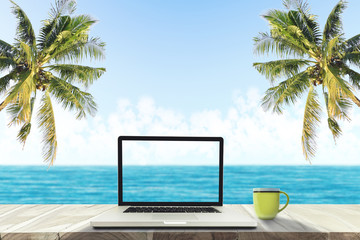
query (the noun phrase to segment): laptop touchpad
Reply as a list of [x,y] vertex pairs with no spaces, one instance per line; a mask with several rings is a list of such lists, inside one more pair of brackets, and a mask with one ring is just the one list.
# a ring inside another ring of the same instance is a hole
[[177,214],[152,214],[152,219],[155,220],[163,220],[161,221],[168,220],[198,220],[198,218],[193,214],[186,213],[188,214],[175,213]]

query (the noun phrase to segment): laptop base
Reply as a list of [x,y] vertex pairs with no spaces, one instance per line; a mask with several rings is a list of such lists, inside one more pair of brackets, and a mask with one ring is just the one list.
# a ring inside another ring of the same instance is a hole
[[105,227],[136,227],[140,228],[145,227],[150,227],[175,228],[180,227],[184,228],[193,227],[229,227],[233,228],[246,227],[257,227],[257,221],[250,217],[241,213],[233,206],[228,206],[227,205],[220,207],[214,207],[222,213],[123,213],[130,206],[119,206],[91,219],[91,226],[98,228]]

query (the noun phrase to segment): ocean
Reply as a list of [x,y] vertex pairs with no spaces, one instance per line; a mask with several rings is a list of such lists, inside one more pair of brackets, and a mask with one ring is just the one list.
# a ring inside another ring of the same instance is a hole
[[[262,187],[279,188],[290,196],[290,204],[360,204],[360,166],[309,166],[224,166],[224,204],[252,204],[252,189]],[[0,204],[117,204],[117,166],[54,166],[49,169],[43,166],[0,166]],[[173,167],[169,166],[153,166],[153,170],[149,171],[142,166],[133,168],[128,177],[139,182],[146,184],[146,176],[159,176],[155,171],[161,171],[164,180],[171,175],[178,182],[193,187],[192,191],[182,192],[181,196],[187,199],[199,189],[218,189],[217,182],[203,181],[214,173],[212,167],[203,169],[200,180],[196,174],[186,174],[191,177],[184,180],[184,174],[196,170],[188,166]],[[174,194],[171,189],[162,193],[165,200],[171,198]],[[151,201],[153,197],[151,193],[142,195],[147,201]],[[138,192],[130,187],[128,192]],[[209,191],[208,195],[211,199],[213,192]],[[209,182],[206,186],[198,183]],[[285,198],[281,197],[281,202],[285,202]],[[175,176],[174,171],[178,171]]]

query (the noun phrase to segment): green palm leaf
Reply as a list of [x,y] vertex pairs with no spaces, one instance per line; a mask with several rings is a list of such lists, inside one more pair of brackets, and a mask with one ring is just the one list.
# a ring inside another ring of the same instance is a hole
[[305,66],[307,66],[314,62],[312,61],[300,59],[283,59],[285,60],[280,60],[272,61],[264,63],[252,63],[256,70],[257,70],[268,79],[269,79],[272,84],[276,79],[283,77],[287,77],[288,78],[293,76],[299,73],[300,70]]
[[349,79],[350,82],[355,89],[360,90],[360,73],[357,72],[351,69],[346,64],[342,64],[341,66],[342,70],[341,70],[344,74],[348,75]]
[[302,32],[297,26],[293,25],[293,23],[286,12],[275,10],[270,10],[267,14],[263,16],[269,23],[272,28],[271,31],[271,36],[279,38],[293,46],[296,46],[296,48],[300,48],[303,53],[307,53],[308,49],[311,44],[305,37]]
[[330,111],[329,112],[329,107],[328,94],[325,92],[324,91],[325,104],[328,116],[328,126],[333,136],[335,142],[337,137],[338,138],[341,135],[342,131],[339,125],[336,120],[332,117]]
[[97,107],[92,95],[86,92],[82,91],[78,88],[72,85],[64,80],[55,77],[51,79],[51,84],[49,90],[51,94],[57,101],[63,105],[64,109],[76,110],[76,119],[80,119],[86,116],[87,113],[94,116],[97,110]]
[[345,53],[345,54],[342,61],[347,62],[354,65],[358,67],[360,67],[360,51],[355,51],[357,52],[353,51],[355,52]]
[[16,63],[13,59],[8,57],[4,57],[0,56],[0,72],[16,67]]
[[10,1],[13,5],[13,12],[15,16],[16,16],[18,20],[17,33],[19,39],[29,45],[35,49],[36,41],[34,31],[31,23],[24,11],[15,3],[11,0]]
[[272,109],[272,111],[281,114],[283,110],[283,104],[295,103],[297,99],[301,97],[303,93],[309,86],[309,81],[307,80],[308,76],[306,70],[282,82],[277,86],[268,89],[265,94],[261,101],[262,107],[266,110]]
[[70,83],[73,82],[78,82],[82,84],[86,87],[87,87],[92,84],[93,84],[93,81],[101,77],[103,73],[107,70],[104,68],[93,68],[88,66],[84,66],[69,64],[57,64],[55,65],[50,65],[45,68],[49,68],[50,71],[53,71],[59,74],[60,78]]
[[50,165],[52,165],[56,157],[57,147],[56,129],[55,124],[55,118],[51,101],[50,96],[48,91],[45,92],[40,101],[40,108],[38,112],[38,124],[43,136],[43,156],[46,162],[49,162]]
[[[10,85],[10,81],[13,79],[15,79],[17,71],[14,68],[11,72],[4,76],[0,78],[0,95],[7,91]],[[2,109],[0,105],[0,107],[0,112]]]
[[14,49],[11,45],[6,42],[2,40],[0,40],[0,56],[5,57],[13,58],[14,56]]
[[360,50],[360,34],[358,34],[353,37],[345,41],[344,42],[341,47],[343,48],[346,53],[351,53],[355,51],[359,52]]
[[30,107],[30,115],[27,121],[28,122],[25,122],[19,131],[17,138],[23,145],[24,148],[28,135],[30,134],[31,128],[31,119],[33,111],[35,101],[35,97],[33,97],[31,98]]
[[35,53],[30,46],[23,42],[20,42],[19,47],[20,45],[21,53],[22,57],[24,61],[24,64],[28,66],[30,69],[34,69],[36,64],[35,58],[36,59]]
[[286,8],[290,10],[289,13],[289,18],[293,21],[294,25],[295,25],[300,28],[306,38],[311,42],[316,44],[320,43],[321,37],[321,35],[319,29],[319,25],[316,21],[316,16],[311,14],[310,13],[310,8],[307,2],[306,2],[299,0],[284,0],[283,3]]
[[76,0],[58,0],[60,1],[56,1],[54,6],[51,9],[49,14],[52,19],[55,19],[61,16],[62,15],[68,14],[72,14],[75,12],[76,8]]
[[[341,36],[336,36],[329,41],[324,43],[323,48],[323,54],[322,52],[324,64],[325,65],[330,62],[333,57],[336,57],[334,56],[335,54],[333,53],[337,53],[339,49],[340,37]],[[326,61],[328,62],[325,62]]]
[[351,99],[352,100],[358,105],[359,105],[357,101],[354,99],[356,98],[352,88],[350,84],[340,77],[340,73],[339,70],[329,65],[329,66],[325,67],[326,74],[325,79],[325,86],[329,89],[330,99],[333,97],[334,99],[338,99],[346,97]]
[[41,28],[38,41],[40,50],[44,50],[53,44],[57,37],[65,27],[71,20],[70,16],[76,9],[76,0],[60,0],[55,2],[55,6],[53,6],[50,12],[50,19],[44,20],[43,23],[43,27]]
[[299,56],[304,56],[305,52],[303,48],[301,46],[297,46],[296,44],[289,42],[277,36],[271,36],[271,34],[267,33],[260,33],[259,36],[254,38],[255,47],[254,48],[254,53],[259,54],[265,54],[274,53],[279,56],[282,57],[290,55]]
[[310,161],[312,157],[314,157],[316,149],[316,129],[320,123],[320,119],[321,109],[320,104],[318,100],[318,96],[313,86],[311,84],[305,106],[304,118],[303,123],[302,142],[303,150],[306,160]]
[[40,51],[45,51],[45,50],[49,51],[49,49],[48,49],[57,39],[60,33],[64,30],[66,26],[71,20],[70,16],[58,16],[56,19],[43,21],[43,26],[40,31],[38,43]]
[[302,12],[303,13],[308,14],[310,12],[310,8],[309,4],[305,1],[299,0],[283,0],[283,5],[288,9],[296,9]]
[[334,37],[339,36],[342,32],[342,26],[341,15],[346,7],[346,2],[342,1],[339,1],[339,3],[335,5],[335,6],[332,11],[329,15],[327,20],[325,26],[323,33],[323,41],[326,42]]
[[[7,104],[12,103],[23,105],[27,105],[30,100],[31,95],[35,90],[35,85],[33,79],[33,72],[27,72],[21,73],[19,77],[19,82],[9,89],[9,92],[2,104],[4,104],[5,108]],[[3,109],[1,108],[0,108],[1,111]]]
[[103,60],[105,57],[105,43],[101,42],[99,38],[91,38],[91,39],[85,42],[80,41],[75,43],[71,45],[60,47],[56,49],[55,50],[50,57],[50,59],[54,59],[54,60],[59,62],[68,60],[69,61],[79,61],[84,59],[85,58],[91,58],[97,60]]

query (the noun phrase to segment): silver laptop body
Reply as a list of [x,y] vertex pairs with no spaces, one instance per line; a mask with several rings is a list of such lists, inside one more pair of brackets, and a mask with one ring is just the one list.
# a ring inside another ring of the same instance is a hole
[[223,206],[223,137],[187,137],[143,136],[119,136],[118,141],[118,207],[110,210],[93,218],[90,222],[93,227],[257,227],[257,222],[248,215],[244,215],[233,206]]

